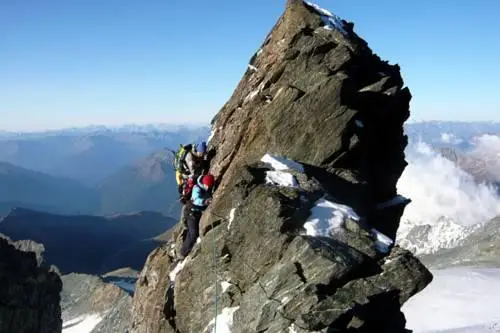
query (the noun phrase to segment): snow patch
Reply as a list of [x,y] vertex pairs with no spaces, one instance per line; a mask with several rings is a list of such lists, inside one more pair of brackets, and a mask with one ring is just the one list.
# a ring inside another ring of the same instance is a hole
[[289,327],[288,329],[288,333],[298,333],[297,329],[296,328],[295,324],[292,323]]
[[199,236],[196,241],[196,244],[200,244],[201,243],[201,239]]
[[205,333],[208,329],[212,333],[231,333],[231,330],[233,322],[233,316],[235,312],[239,309],[239,306],[237,307],[224,308],[220,314],[216,318],[211,320],[204,331]]
[[171,281],[175,281],[176,276],[184,267],[187,261],[187,258],[185,258],[182,262],[178,263],[177,264],[174,269],[170,272],[169,277]]
[[261,48],[257,51],[256,56],[259,56],[263,51],[263,49]]
[[213,129],[211,132],[211,133],[207,140],[207,144],[209,143],[215,134],[216,133],[216,129]]
[[266,183],[279,186],[290,187],[298,187],[298,183],[295,176],[289,173],[284,172],[280,171],[267,171],[265,181],[266,179]]
[[355,123],[358,127],[363,128],[364,126],[363,122],[359,120],[355,120]]
[[392,239],[379,231],[375,229],[371,229],[371,231],[375,237],[375,246],[378,251],[384,253],[388,253],[390,250],[390,248],[393,244],[394,243]]
[[254,90],[247,95],[244,100],[244,103],[248,103],[249,102],[258,95],[259,91],[257,88],[256,90]]
[[312,3],[308,1],[304,1],[304,3],[313,8],[319,13],[325,25],[325,27],[323,28],[330,30],[335,29],[339,31],[345,35],[347,34],[343,23],[340,17],[331,13],[331,12],[327,10],[322,8],[316,4]]
[[308,1],[304,1],[308,6],[312,7],[321,15],[331,17],[334,15],[329,11],[320,7],[320,6],[314,3]]
[[221,284],[222,292],[223,293],[227,291],[227,290],[232,284],[226,281],[221,281],[220,284]]
[[267,163],[271,165],[273,169],[280,171],[290,170],[290,169],[298,172],[303,173],[304,171],[303,165],[295,161],[282,157],[274,155],[269,154],[265,154],[261,159],[262,162]]
[[329,236],[342,226],[343,226],[347,219],[351,219],[358,222],[360,218],[357,214],[351,207],[333,202],[322,198],[316,202],[315,207],[312,208],[310,216],[304,225],[307,235],[314,236]]
[[236,208],[232,208],[229,215],[229,219],[228,230],[229,230],[234,219],[235,215]]
[[411,298],[403,305],[402,310],[405,314],[407,321],[407,327],[417,333],[444,332],[464,333],[469,332],[481,333],[486,332],[494,332],[495,324],[499,324],[500,318],[499,310],[500,306],[500,299],[496,290],[500,290],[500,269],[454,268],[432,271],[434,279],[425,289]]
[[63,327],[62,333],[89,333],[102,321],[103,317],[99,314],[92,314],[90,315],[86,315],[75,318],[65,322],[63,322]]
[[253,71],[258,71],[257,67],[254,66],[250,64],[248,64],[248,68]]

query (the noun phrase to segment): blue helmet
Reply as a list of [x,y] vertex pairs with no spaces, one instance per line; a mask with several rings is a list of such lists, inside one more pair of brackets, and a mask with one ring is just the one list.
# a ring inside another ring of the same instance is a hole
[[204,153],[206,152],[207,146],[205,141],[203,141],[199,143],[195,146],[195,149],[197,152]]

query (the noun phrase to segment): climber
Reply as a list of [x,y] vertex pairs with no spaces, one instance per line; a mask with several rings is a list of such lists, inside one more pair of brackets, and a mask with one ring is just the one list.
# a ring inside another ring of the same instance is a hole
[[182,198],[185,181],[188,177],[195,179],[201,172],[202,161],[206,152],[206,143],[203,141],[194,146],[192,144],[184,145],[180,145],[180,148],[176,154],[174,162],[174,166],[176,171],[176,182],[178,187],[178,191]]
[[196,242],[199,235],[199,222],[203,212],[210,203],[212,191],[215,180],[214,176],[210,174],[197,177],[197,182],[192,191],[191,200],[186,203],[186,217],[185,215],[188,230],[184,240],[179,258],[181,260],[187,256]]

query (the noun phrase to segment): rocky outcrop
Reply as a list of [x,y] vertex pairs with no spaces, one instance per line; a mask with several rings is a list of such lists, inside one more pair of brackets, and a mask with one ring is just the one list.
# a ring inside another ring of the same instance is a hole
[[[7,239],[0,236],[0,332],[33,333],[52,333],[61,332],[62,327],[60,301],[60,293],[62,286],[59,275],[45,267],[40,266],[37,260],[37,255],[33,252],[27,252],[16,249]],[[31,247],[35,246],[31,242]]]
[[83,323],[90,318],[91,325],[81,324],[86,326],[86,331],[90,333],[122,333],[126,332],[130,322],[131,297],[128,293],[111,283],[106,283],[99,277],[83,274],[70,274],[62,276],[63,284],[63,289],[61,294],[62,316],[66,326],[70,327]]
[[178,248],[182,225],[172,232],[172,243],[157,249],[150,254],[137,282],[133,303],[131,332],[140,333],[172,332],[347,332],[404,332],[405,320],[400,308],[403,303],[426,286],[432,279],[430,272],[408,251],[392,246],[402,213],[409,200],[396,194],[396,183],[406,165],[403,152],[407,142],[402,126],[409,114],[410,92],[403,84],[398,67],[390,65],[371,52],[366,43],[353,32],[352,25],[319,8],[299,0],[289,0],[285,12],[250,62],[249,68],[231,98],[214,119],[210,148],[216,153],[210,168],[218,180],[212,203],[201,219],[201,239],[186,259],[180,262],[174,259]]

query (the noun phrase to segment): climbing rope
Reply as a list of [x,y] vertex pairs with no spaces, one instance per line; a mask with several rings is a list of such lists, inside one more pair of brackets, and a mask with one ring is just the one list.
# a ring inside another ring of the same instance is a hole
[[213,262],[215,279],[215,283],[214,304],[214,326],[213,333],[217,333],[217,326],[218,304],[218,271],[217,266],[216,245],[216,241],[215,230],[213,225],[213,221],[212,219],[211,226],[211,230],[213,235],[212,240],[213,238]]
[[217,246],[215,230],[214,223],[216,221],[221,221],[228,220],[228,218],[219,215],[214,213],[210,214],[218,220],[211,220],[212,243],[213,261],[213,266],[215,278],[214,307],[214,327],[211,333],[217,333],[217,327],[218,305],[219,292],[218,283],[218,279],[219,275],[218,268],[217,251]]

